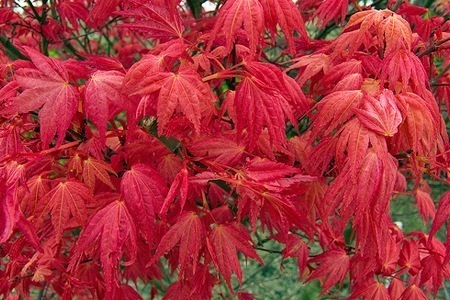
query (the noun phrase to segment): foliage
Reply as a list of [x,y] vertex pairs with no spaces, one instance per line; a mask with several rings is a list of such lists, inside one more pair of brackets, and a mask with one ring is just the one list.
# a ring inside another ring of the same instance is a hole
[[[332,297],[342,285],[351,299],[422,299],[437,295],[450,275],[450,192],[439,193],[436,183],[448,190],[450,167],[450,146],[448,138],[450,95],[450,9],[448,1],[407,2],[325,0],[321,1],[261,0],[193,1],[131,0],[60,0],[26,1],[2,0],[0,11],[0,205],[0,294],[7,298],[57,295],[64,299],[80,298],[141,299],[134,286],[150,283],[149,297],[162,296],[166,299],[252,298],[254,291],[241,268],[245,260],[254,260],[264,272],[274,260],[296,259],[299,280],[321,284],[321,295]],[[412,197],[425,225],[421,230],[402,231],[393,218],[398,201],[404,201],[406,194]],[[203,9],[207,5],[215,7],[211,12]]]

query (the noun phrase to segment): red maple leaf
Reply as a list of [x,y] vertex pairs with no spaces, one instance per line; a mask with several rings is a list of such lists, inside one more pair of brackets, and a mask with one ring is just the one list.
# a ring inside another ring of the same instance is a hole
[[309,79],[322,72],[326,74],[331,66],[331,62],[329,56],[325,54],[315,54],[303,56],[299,58],[292,60],[293,64],[288,68],[284,71],[287,72],[293,69],[300,68],[302,70],[297,77],[297,83],[301,86]]
[[308,38],[303,19],[293,1],[289,0],[260,0],[263,8],[265,25],[273,34],[278,33],[278,25],[280,26],[287,40],[291,52],[295,52],[294,39],[293,32],[295,31],[305,38]]
[[30,178],[27,182],[26,187],[23,187],[19,190],[18,197],[21,201],[21,207],[26,215],[33,215],[35,211],[37,205],[42,197],[50,191],[50,187],[47,181],[41,175],[37,175]]
[[6,242],[11,236],[16,225],[19,228],[36,249],[43,252],[43,248],[40,244],[34,227],[28,219],[26,219],[20,209],[17,196],[19,184],[25,178],[23,178],[25,170],[24,166],[16,163],[17,162],[12,162],[0,168],[0,243]]
[[184,30],[184,26],[177,9],[175,1],[153,1],[150,3],[141,1],[141,3],[137,3],[136,7],[126,11],[122,11],[120,14],[133,20],[132,22],[123,24],[122,27],[142,32],[153,38],[159,38],[165,41],[171,38],[182,38]]
[[360,90],[354,90],[352,91],[340,91],[331,93],[325,97],[316,105],[318,112],[314,117],[313,128],[313,135],[314,137],[323,132],[324,135],[328,135],[338,128],[343,123],[347,121],[352,117],[354,113],[353,109],[360,106],[364,97],[364,93]]
[[97,27],[101,25],[113,12],[116,7],[121,3],[121,0],[100,0],[96,1],[94,6],[89,15],[86,23],[92,27]]
[[218,271],[224,278],[229,287],[231,288],[231,279],[232,273],[236,274],[239,282],[242,282],[242,272],[237,253],[239,251],[243,253],[246,256],[256,260],[263,266],[263,262],[251,245],[251,238],[247,230],[239,222],[234,224],[227,224],[219,225],[213,228],[208,235],[207,240],[207,247],[214,263]]
[[422,268],[420,261],[419,253],[419,249],[416,240],[405,240],[403,244],[398,263],[398,265],[403,267],[413,276],[417,274]]
[[[137,67],[128,72],[124,82],[124,92],[130,95],[146,95],[157,98],[157,103],[156,107],[158,122],[158,135],[164,135],[168,129],[169,121],[176,113],[180,113],[187,118],[194,128],[196,134],[200,134],[200,124],[202,109],[202,103],[210,103],[209,95],[205,93],[205,85],[198,74],[194,71],[188,68],[181,70],[175,73],[171,72],[158,72],[156,67],[155,72],[147,72],[144,82],[141,77],[136,77],[142,75],[140,69]],[[141,65],[146,65],[147,63],[154,64],[149,60],[144,60]],[[137,90],[135,84],[141,87]]]
[[41,222],[49,212],[51,214],[51,218],[55,231],[57,240],[61,239],[62,234],[70,222],[69,221],[71,216],[74,217],[78,225],[84,225],[87,219],[86,204],[90,202],[94,202],[92,193],[89,190],[84,184],[74,180],[68,180],[70,181],[61,182],[44,196],[39,202],[36,208],[36,214]]
[[322,28],[324,27],[332,20],[336,21],[336,22],[345,20],[345,18],[349,4],[349,0],[326,0],[321,3],[316,12],[313,16],[318,16]]
[[293,234],[289,234],[286,243],[286,247],[282,251],[283,257],[285,258],[289,257],[296,258],[299,272],[299,279],[301,279],[306,268],[308,264],[309,249],[307,245],[302,240],[298,235]]
[[210,160],[226,166],[233,166],[239,162],[240,162],[245,153],[245,148],[243,145],[239,144],[232,140],[225,137],[224,135],[220,137],[213,137],[209,138],[205,137],[195,142],[189,146],[189,151],[194,155],[199,158]]
[[107,122],[111,116],[119,110],[124,110],[129,106],[126,102],[124,97],[121,93],[121,88],[124,77],[124,73],[117,71],[104,71],[98,70],[93,74],[86,84],[84,92],[84,97],[83,106],[87,116],[94,124],[97,128],[100,135],[100,139],[101,143],[105,143],[105,136],[107,129]]
[[431,199],[430,191],[428,191],[418,188],[414,193],[414,195],[415,203],[419,211],[419,212],[425,223],[429,221],[434,219],[436,213],[436,209],[432,197]]
[[363,284],[360,288],[355,289],[355,290],[348,299],[350,300],[353,299],[359,299],[362,297],[363,299],[372,300],[391,300],[391,298],[388,292],[388,290],[383,283],[376,281],[371,282],[373,283],[367,283]]
[[428,299],[423,290],[415,284],[413,284],[408,287],[408,288],[405,289],[400,298],[400,300],[426,300]]
[[178,198],[180,207],[180,211],[182,211],[186,202],[188,193],[188,171],[185,165],[175,177],[159,212],[159,215],[164,218],[170,206],[177,195],[179,196]]
[[401,279],[394,277],[391,281],[388,289],[391,299],[400,299],[401,295],[404,291],[405,289],[403,281]]
[[230,52],[238,35],[239,30],[243,27],[246,37],[249,42],[250,49],[252,53],[255,53],[264,29],[264,22],[263,18],[264,14],[261,4],[258,0],[228,0],[221,8],[219,12],[219,16],[214,25],[214,28],[212,32],[212,36],[209,41],[208,48],[210,48],[215,39],[218,35],[220,33],[224,34],[226,41],[225,51],[226,53]]
[[159,173],[148,166],[144,164],[134,164],[130,170],[125,172],[122,178],[121,185],[121,190],[125,204],[130,211],[135,212],[141,212],[141,214],[132,214],[139,229],[149,241],[153,240],[153,231],[155,219],[163,203],[165,197],[168,191],[165,181]]
[[439,229],[445,222],[449,220],[450,214],[450,192],[446,192],[441,198],[440,202],[439,202],[436,214],[430,231],[430,239],[436,234]]
[[294,117],[291,109],[288,100],[274,88],[267,86],[265,82],[259,78],[254,76],[247,76],[240,82],[236,91],[235,102],[235,109],[240,112],[237,116],[237,131],[242,134],[245,130],[248,136],[248,141],[250,149],[254,148],[257,140],[263,131],[263,128],[266,127],[271,139],[271,144],[276,145],[282,145],[286,143],[285,128],[287,119],[295,123]]
[[61,19],[61,23],[63,26],[67,26],[70,24],[74,30],[78,30],[79,26],[80,26],[78,21],[81,20],[85,22],[87,18],[89,13],[87,7],[86,9],[85,3],[81,0],[75,0],[73,1],[62,1],[57,3],[57,9],[60,15]]
[[413,39],[411,29],[409,23],[404,19],[400,16],[396,14],[392,14],[392,15],[386,18],[381,22],[377,28],[378,30],[378,36],[380,40],[384,40],[386,44],[385,51],[385,56],[391,53],[399,50],[404,49],[409,51],[411,49],[412,39]]
[[362,124],[368,128],[378,133],[389,137],[394,135],[398,131],[398,127],[402,121],[402,117],[400,111],[397,106],[395,98],[392,92],[388,90],[384,90],[378,99],[370,96],[365,97],[363,108],[354,110]]
[[83,182],[87,185],[90,190],[94,191],[96,181],[98,180],[102,182],[108,186],[115,191],[115,187],[112,182],[109,173],[116,175],[115,171],[112,169],[111,165],[103,161],[90,157],[88,159],[83,161],[83,172],[82,174]]
[[405,121],[399,126],[399,132],[396,143],[400,150],[407,151],[411,149],[418,153],[418,155],[424,156],[435,153],[437,147],[443,148],[443,141],[440,133],[442,124],[442,120],[437,109],[437,106],[433,105],[428,98],[425,99],[414,93],[409,92],[407,93],[402,93],[396,96],[398,101],[397,104],[402,114]]
[[39,52],[31,48],[25,47],[26,52],[31,59],[36,68],[19,68],[15,73],[15,79],[24,91],[21,94],[13,99],[9,107],[1,111],[2,114],[21,113],[25,113],[42,107],[39,113],[39,118],[41,126],[41,137],[44,149],[48,147],[52,139],[56,134],[58,136],[56,144],[57,146],[61,145],[65,138],[66,132],[76,111],[78,106],[79,94],[77,88],[70,84],[69,75],[67,70],[61,61],[44,56]]
[[328,290],[338,282],[342,283],[349,270],[350,264],[350,258],[344,250],[338,248],[331,250],[327,251],[317,256],[310,260],[310,262],[320,263],[316,269],[309,275],[306,281],[311,281],[311,280],[320,278],[323,282],[323,285],[321,295],[325,294]]
[[69,270],[75,270],[85,253],[96,253],[92,250],[98,249],[103,270],[103,274],[106,284],[106,288],[107,292],[112,292],[116,283],[116,273],[119,267],[118,263],[122,257],[124,251],[123,247],[125,246],[130,258],[128,264],[133,263],[136,258],[136,229],[131,215],[123,201],[117,200],[119,198],[117,194],[116,199],[95,213],[90,219],[87,224],[83,229],[80,236],[69,266]]
[[190,211],[181,214],[175,224],[173,224],[162,238],[156,250],[156,253],[147,265],[148,267],[155,262],[160,257],[173,248],[179,243],[179,254],[178,263],[181,267],[180,272],[183,276],[184,270],[188,264],[192,264],[196,269],[196,264],[198,264],[198,258],[202,248],[205,231],[200,218],[195,212]]

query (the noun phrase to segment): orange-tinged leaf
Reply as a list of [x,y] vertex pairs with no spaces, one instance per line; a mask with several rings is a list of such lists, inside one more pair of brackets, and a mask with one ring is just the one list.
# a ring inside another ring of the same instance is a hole
[[371,10],[364,10],[356,13],[351,16],[349,21],[345,27],[343,32],[332,44],[335,49],[332,56],[336,56],[348,51],[351,54],[359,50],[363,45],[366,50],[372,47],[378,43],[380,43],[379,47],[384,47],[384,40],[379,41],[374,38],[374,34],[383,20],[393,14],[393,12],[388,10],[379,10],[373,9]]
[[390,89],[395,90],[401,82],[401,87],[402,91],[406,92],[411,90],[422,93],[429,86],[427,74],[423,65],[417,56],[408,50],[400,49],[387,54],[383,60],[381,71],[381,80],[388,80]]
[[340,80],[336,85],[334,85],[332,92],[341,91],[352,90],[356,90],[363,89],[363,84],[364,80],[361,74],[357,73],[354,73],[347,75]]
[[394,135],[398,131],[398,127],[402,121],[402,116],[400,111],[396,104],[396,100],[392,92],[388,90],[384,90],[378,99],[370,96],[365,97],[363,108],[354,110],[357,116],[363,125],[379,134],[389,137]]
[[109,164],[103,161],[90,157],[88,159],[83,161],[83,171],[82,175],[83,181],[93,192],[96,180],[99,180],[110,187],[111,189],[116,190],[110,178],[109,173],[116,175],[115,171],[112,168]]
[[98,248],[101,263],[107,291],[112,291],[113,287],[116,283],[116,273],[119,268],[118,264],[124,251],[123,246],[128,244],[127,248],[130,259],[126,264],[130,264],[134,262],[136,258],[136,238],[136,229],[133,220],[123,201],[115,200],[96,212],[91,218],[88,223],[83,229],[68,269],[72,269],[77,266],[84,253],[92,253],[93,248]]
[[340,125],[350,119],[354,113],[353,110],[361,105],[364,95],[364,93],[360,90],[354,90],[352,91],[340,91],[331,93],[325,97],[317,104],[318,112],[314,117],[313,125],[313,135],[315,136],[323,132],[324,136],[333,132]]
[[200,217],[193,211],[182,213],[175,224],[171,226],[167,232],[162,238],[156,250],[156,253],[147,265],[148,267],[155,262],[160,257],[179,244],[179,257],[178,264],[180,265],[181,269],[180,273],[183,273],[184,268],[190,263],[195,266],[198,262],[199,255],[202,248],[205,232]]
[[61,61],[47,57],[32,48],[25,47],[26,51],[36,68],[21,68],[16,71],[14,78],[24,90],[20,95],[12,99],[11,105],[0,112],[4,114],[19,113],[25,113],[42,107],[39,113],[39,118],[41,126],[41,137],[44,149],[48,147],[53,137],[57,135],[57,145],[61,145],[64,140],[66,132],[77,109],[79,96],[78,90],[70,84],[68,71]]
[[362,61],[354,59],[349,60],[334,66],[330,69],[325,70],[326,72],[321,81],[322,85],[326,88],[332,88],[336,84],[343,80],[347,76],[353,74],[363,74],[363,65]]
[[431,103],[414,93],[408,93],[397,94],[398,106],[403,114],[404,122],[399,126],[399,135],[405,140],[396,143],[401,145],[403,151],[413,150],[420,155],[426,155],[433,154],[436,150],[437,147],[443,143],[440,133],[441,124],[442,120],[435,104]]
[[327,72],[331,66],[331,61],[328,55],[319,53],[321,54],[314,54],[305,56],[292,60],[293,64],[284,72],[287,72],[293,69],[299,68],[303,68],[299,75],[296,79],[299,85],[302,86],[309,79],[320,72],[327,73]]
[[238,223],[236,224],[231,224],[219,225],[212,229],[207,238],[207,246],[215,265],[216,265],[218,271],[224,278],[228,286],[231,288],[231,277],[234,272],[240,282],[242,282],[242,272],[237,253],[239,251],[243,253],[246,256],[256,260],[263,266],[263,262],[251,245],[251,238],[246,228],[242,224]]
[[350,258],[344,250],[337,248],[323,253],[317,256],[310,260],[311,262],[320,263],[316,269],[310,274],[306,281],[310,281],[314,279],[321,279],[323,283],[321,295],[325,294],[329,289],[337,283],[343,284],[342,283],[349,270],[350,264]]
[[229,0],[223,5],[219,11],[219,15],[214,25],[214,28],[208,46],[210,48],[213,42],[222,30],[226,40],[226,45],[225,52],[228,53],[232,49],[239,30],[243,27],[249,42],[251,52],[254,53],[260,40],[260,36],[263,32],[264,28],[264,22],[263,18],[264,14],[261,4],[258,0]]
[[[361,123],[358,118],[352,118],[351,120],[344,124],[340,131],[338,132],[339,136],[336,146],[336,151],[335,158],[337,167],[340,168],[347,164],[352,172],[356,172],[359,168],[366,154],[370,142],[377,142],[376,137],[372,138],[375,134],[371,135],[372,133],[364,126]],[[353,173],[352,179],[356,179],[355,173]]]
[[372,10],[361,11],[354,14],[350,17],[349,22],[345,25],[344,31],[349,31],[355,27],[359,27],[363,31],[367,31],[374,27],[378,27],[383,20],[383,19],[392,15],[392,11],[386,10],[382,10],[370,9]]
[[412,38],[412,34],[410,26],[408,22],[400,16],[396,14],[394,14],[384,19],[379,25],[378,28],[378,34],[380,41],[384,40],[386,45],[385,50],[385,55],[392,53],[401,49],[407,50],[411,50]]
[[37,175],[30,178],[27,182],[27,188],[23,188],[19,190],[19,199],[21,199],[21,208],[27,216],[33,215],[38,204],[42,197],[49,192],[50,188],[49,184],[44,180],[42,176]]
[[90,202],[94,202],[92,193],[89,190],[85,185],[77,181],[69,180],[70,181],[61,182],[54,188],[47,193],[40,201],[36,209],[36,214],[41,222],[49,212],[51,215],[51,220],[55,230],[57,240],[61,239],[61,237],[69,221],[71,216],[74,217],[78,225],[84,225],[87,219],[86,206]]

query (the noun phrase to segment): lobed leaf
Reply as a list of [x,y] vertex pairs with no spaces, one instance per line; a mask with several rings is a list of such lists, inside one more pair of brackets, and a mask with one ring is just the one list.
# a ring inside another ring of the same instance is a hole
[[200,217],[194,212],[191,211],[181,214],[175,224],[173,224],[162,238],[156,250],[156,252],[152,259],[148,262],[147,267],[153,264],[157,259],[171,250],[179,243],[179,253],[178,264],[180,265],[181,269],[180,273],[183,274],[183,270],[187,267],[188,264],[192,264],[195,267],[198,263],[199,255],[203,245],[203,240],[205,236],[205,232]]
[[218,18],[215,22],[211,37],[208,44],[208,48],[211,48],[213,42],[220,33],[224,34],[226,41],[225,52],[229,54],[234,44],[235,40],[238,35],[239,30],[243,27],[245,31],[246,37],[249,42],[251,53],[255,53],[264,29],[264,12],[261,3],[257,0],[228,0],[220,9]]
[[263,266],[263,262],[251,245],[251,239],[247,230],[238,223],[236,224],[230,224],[218,225],[211,230],[207,237],[207,245],[209,252],[216,267],[225,280],[231,290],[231,277],[233,273],[236,275],[240,283],[242,283],[242,272],[237,253],[239,251],[243,253],[246,256],[256,260]]
[[341,284],[343,283],[344,279],[347,274],[349,270],[350,264],[350,258],[344,250],[337,248],[325,252],[321,254],[310,260],[312,262],[320,263],[316,269],[308,276],[306,282],[319,278],[323,279],[323,283],[321,295],[325,294],[332,286],[339,282]]
[[70,181],[61,182],[43,197],[36,208],[36,214],[41,222],[46,215],[50,213],[53,226],[55,230],[56,239],[60,240],[64,231],[69,223],[70,217],[74,217],[78,225],[85,225],[87,217],[86,205],[90,203],[94,202],[92,193],[90,191],[84,184],[74,180],[68,180]]
[[117,283],[116,274],[119,268],[118,264],[124,252],[123,246],[127,243],[128,254],[130,258],[128,264],[132,264],[136,258],[136,251],[137,247],[136,242],[137,238],[135,225],[131,216],[123,201],[118,200],[114,200],[108,204],[93,215],[83,229],[76,245],[69,269],[74,269],[85,252],[91,253],[93,246],[97,247],[97,243],[104,276],[106,291],[111,292]]
[[15,75],[15,79],[19,85],[23,88],[23,92],[18,96],[12,99],[12,103],[7,108],[0,111],[1,114],[26,113],[42,107],[39,113],[39,118],[41,125],[41,137],[44,149],[48,147],[52,139],[56,134],[58,136],[56,144],[57,146],[61,145],[65,138],[66,132],[69,127],[78,105],[79,95],[77,88],[70,84],[68,71],[59,60],[46,57],[39,52],[31,48],[25,47],[27,54],[31,59],[36,68],[21,68],[16,71]]

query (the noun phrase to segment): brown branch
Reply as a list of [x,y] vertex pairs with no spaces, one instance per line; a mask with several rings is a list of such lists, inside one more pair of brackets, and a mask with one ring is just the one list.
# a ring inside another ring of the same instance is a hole
[[421,57],[428,54],[438,50],[438,47],[444,43],[448,41],[450,41],[450,37],[443,39],[435,43],[434,43],[429,47],[423,51],[417,54],[418,57]]
[[278,250],[271,249],[267,249],[262,247],[254,247],[255,249],[263,251],[274,254],[274,253],[279,254],[283,253],[282,252]]
[[[450,64],[448,65],[435,77],[430,80],[431,85],[436,86],[438,80],[446,74],[450,69]],[[447,84],[441,84],[444,85],[449,85]]]
[[395,4],[394,5],[391,10],[395,12],[396,11],[397,11],[399,7],[400,7],[403,2],[403,0],[397,0]]

